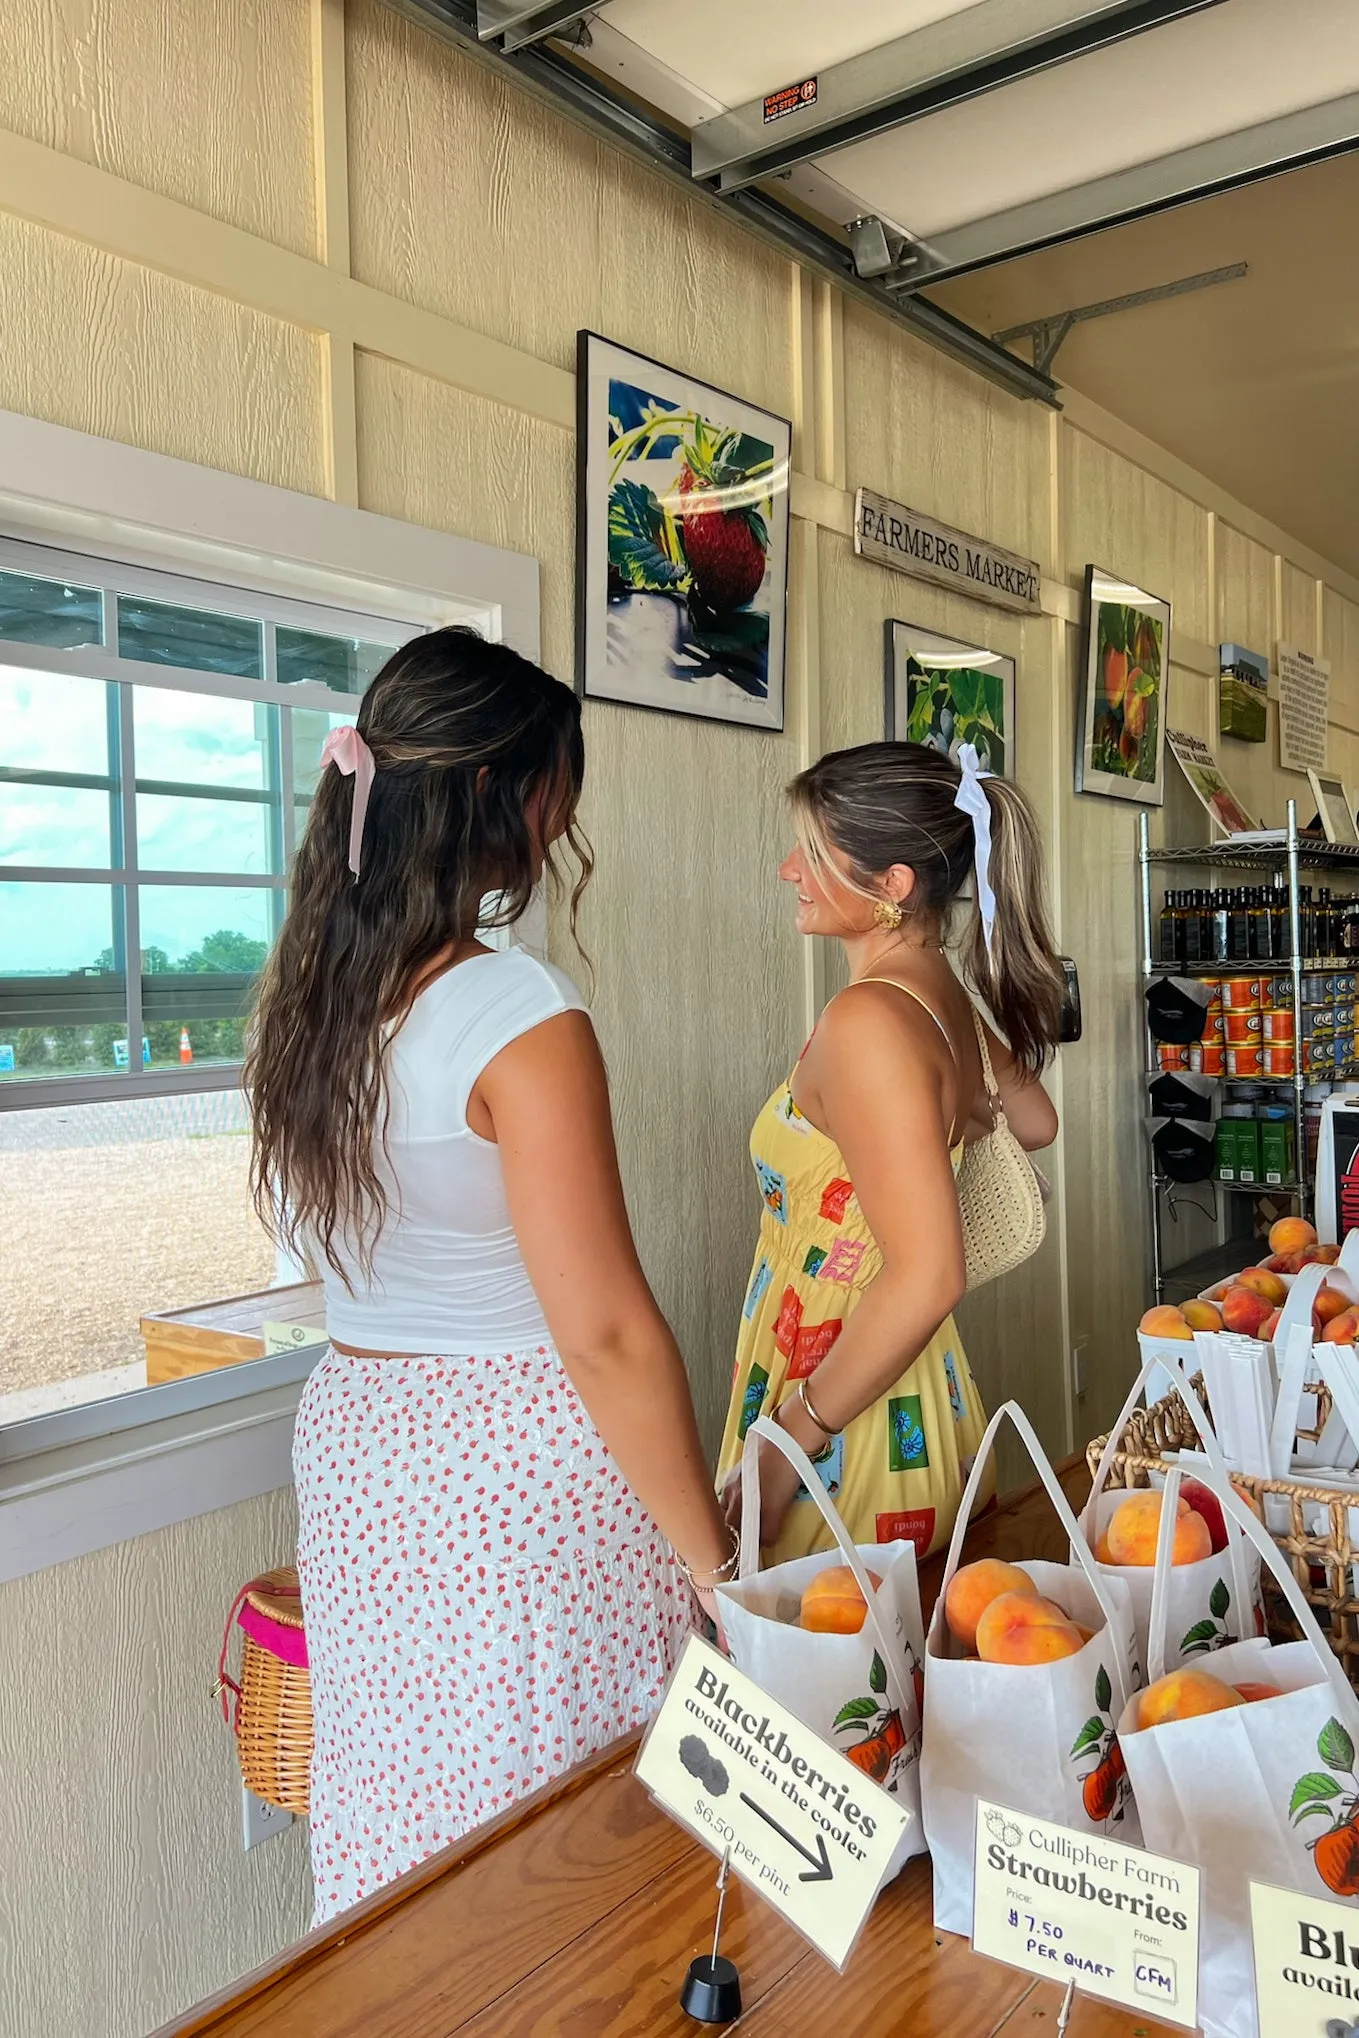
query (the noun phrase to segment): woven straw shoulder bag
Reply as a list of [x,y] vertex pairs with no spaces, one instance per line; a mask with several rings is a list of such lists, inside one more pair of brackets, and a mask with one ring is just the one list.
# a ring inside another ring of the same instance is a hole
[[1016,1268],[1036,1252],[1045,1238],[1046,1222],[1042,1190],[1037,1172],[1008,1125],[990,1057],[985,1028],[975,1009],[973,1013],[992,1124],[991,1132],[966,1145],[956,1180],[969,1291]]

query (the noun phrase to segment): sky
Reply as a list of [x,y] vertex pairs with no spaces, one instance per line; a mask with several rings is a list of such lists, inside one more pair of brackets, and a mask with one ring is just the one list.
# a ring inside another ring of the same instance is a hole
[[[0,785],[0,975],[37,970],[65,971],[90,965],[111,942],[112,890],[99,885],[4,884],[4,865],[102,867],[110,864],[109,794],[102,790]],[[202,786],[264,789],[269,709],[256,703],[140,686],[133,697],[137,780],[161,779]],[[105,682],[0,666],[0,763],[30,770],[106,776],[109,770]],[[143,870],[239,872],[262,876],[270,870],[265,806],[141,792],[138,797],[139,854]],[[163,947],[173,962],[197,947],[206,934],[227,927],[264,940],[268,934],[268,893],[249,889],[142,886],[142,947]],[[345,718],[296,710],[299,750],[318,747],[302,740]]]

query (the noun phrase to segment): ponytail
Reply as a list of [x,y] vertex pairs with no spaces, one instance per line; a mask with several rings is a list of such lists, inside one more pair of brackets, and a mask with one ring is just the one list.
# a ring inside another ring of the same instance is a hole
[[1062,978],[1048,917],[1041,837],[1028,799],[1012,781],[992,776],[982,781],[991,811],[990,883],[995,899],[995,916],[989,945],[979,908],[974,911],[964,954],[968,974],[999,1024],[1017,1064],[1032,1075],[1040,1074],[1060,1038]]

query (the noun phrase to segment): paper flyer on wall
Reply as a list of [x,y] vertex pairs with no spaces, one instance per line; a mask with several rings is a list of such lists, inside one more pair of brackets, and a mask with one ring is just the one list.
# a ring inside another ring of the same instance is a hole
[[1255,831],[1259,824],[1249,816],[1226,784],[1212,752],[1202,739],[1189,733],[1166,729],[1167,740],[1188,782],[1216,825],[1224,834],[1233,835]]

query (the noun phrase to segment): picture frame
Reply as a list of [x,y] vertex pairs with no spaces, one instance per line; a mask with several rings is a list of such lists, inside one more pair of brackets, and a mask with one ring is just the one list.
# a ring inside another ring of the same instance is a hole
[[583,697],[778,733],[784,729],[791,424],[776,414],[586,329],[577,337],[577,692]]
[[1076,791],[1156,806],[1163,804],[1167,681],[1170,663],[1171,603],[1099,567],[1089,564],[1086,575],[1086,635],[1082,691],[1077,720]]
[[1356,823],[1356,807],[1354,793],[1337,777],[1309,769],[1307,775],[1327,843],[1336,845],[1359,846],[1359,827]]
[[971,741],[976,747],[981,768],[1001,776],[1014,776],[1016,660],[1012,657],[892,618],[885,625],[885,732],[888,740],[916,741],[956,759],[960,744]]

